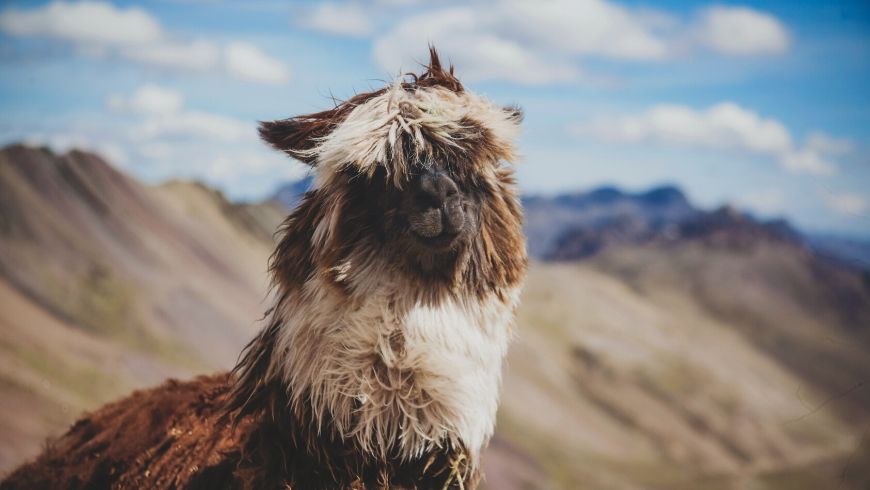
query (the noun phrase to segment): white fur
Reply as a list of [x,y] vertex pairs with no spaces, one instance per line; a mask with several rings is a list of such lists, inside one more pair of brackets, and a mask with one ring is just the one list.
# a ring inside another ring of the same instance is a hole
[[[289,389],[292,405],[310,404],[317,424],[324,424],[328,415],[341,437],[354,438],[362,450],[381,455],[398,453],[403,459],[418,456],[435,447],[463,445],[475,458],[493,433],[498,399],[502,362],[507,350],[518,291],[512,291],[507,303],[493,296],[481,300],[450,298],[436,305],[426,306],[409,297],[408,289],[393,281],[369,283],[363,301],[351,301],[323,283],[328,278],[317,276],[307,282],[297,301],[290,301],[282,313],[285,322],[276,346],[283,355],[275,356],[270,372],[283,378]],[[334,272],[349,281],[353,280],[350,263],[344,263]],[[400,334],[403,339],[403,349],[391,344]]]
[[503,160],[515,161],[514,143],[520,128],[508,112],[483,97],[469,92],[458,93],[439,87],[421,88],[411,91],[405,90],[398,81],[383,94],[373,98],[354,108],[342,123],[310,150],[298,152],[300,156],[317,158],[315,168],[320,181],[328,180],[331,175],[347,165],[354,165],[364,172],[372,172],[377,165],[384,166],[399,185],[407,170],[402,159],[389,159],[389,150],[397,144],[400,134],[405,133],[411,135],[417,143],[416,148],[419,153],[425,154],[432,143],[422,136],[421,128],[425,127],[433,138],[442,144],[457,145],[452,135],[462,128],[460,121],[465,117],[477,122],[488,129],[495,139],[495,146],[501,149]]

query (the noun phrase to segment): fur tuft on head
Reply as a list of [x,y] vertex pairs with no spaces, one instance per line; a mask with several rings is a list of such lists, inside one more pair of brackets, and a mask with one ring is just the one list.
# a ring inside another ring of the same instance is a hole
[[514,161],[516,157],[514,143],[518,133],[521,113],[517,107],[501,108],[482,97],[466,91],[453,72],[453,65],[444,70],[436,50],[430,46],[430,61],[421,75],[409,74],[387,87],[368,93],[359,94],[329,110],[282,120],[261,123],[260,132],[262,138],[276,148],[315,167],[322,180],[351,165],[370,176],[381,166],[398,186],[407,178],[412,160],[447,158],[453,160],[476,159],[478,153],[487,153],[486,159]]

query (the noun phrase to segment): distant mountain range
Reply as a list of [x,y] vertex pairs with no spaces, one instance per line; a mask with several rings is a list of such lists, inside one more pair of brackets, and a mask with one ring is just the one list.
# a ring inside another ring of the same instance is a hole
[[[529,250],[532,257],[547,258],[553,257],[566,258],[570,254],[557,250],[564,247],[565,234],[606,232],[610,229],[622,229],[618,234],[637,239],[642,235],[663,231],[674,224],[695,216],[700,212],[692,206],[681,191],[675,187],[667,186],[636,194],[626,193],[614,187],[604,187],[587,192],[560,195],[553,197],[527,196],[523,199]],[[570,258],[582,258],[593,253],[596,246],[590,245]]]
[[313,182],[313,178],[309,175],[299,180],[285,183],[279,186],[273,193],[273,199],[284,205],[286,209],[290,210],[298,204],[305,192],[311,189]]
[[797,246],[804,244],[801,235],[784,220],[759,222],[732,207],[726,206],[711,212],[697,211],[673,220],[649,219],[650,213],[618,213],[589,226],[574,226],[565,228],[542,258],[550,260],[573,260],[586,258],[612,247],[642,245],[659,242],[670,242],[698,240],[721,246],[748,247],[763,241],[777,241]]
[[804,236],[806,243],[812,248],[820,254],[842,261],[856,268],[862,269],[866,271],[870,271],[870,239],[845,236],[839,234],[811,233]]
[[609,247],[639,245],[653,242],[701,239],[747,245],[755,240],[776,240],[806,247],[819,254],[860,269],[870,270],[870,240],[800,232],[784,219],[760,220],[729,205],[712,211],[699,209],[690,203],[683,192],[675,186],[663,186],[639,193],[628,193],[613,187],[602,187],[586,192],[558,195],[554,197],[529,196],[523,199],[529,250],[533,257],[546,260],[576,260],[588,258]]

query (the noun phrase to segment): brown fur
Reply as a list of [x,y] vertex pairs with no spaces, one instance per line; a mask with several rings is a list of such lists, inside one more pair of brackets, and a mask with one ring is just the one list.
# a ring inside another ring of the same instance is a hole
[[[337,481],[345,482],[348,489],[427,488],[440,489],[453,474],[453,462],[447,454],[391,466],[360,458],[339,443],[326,441],[316,450],[343,456],[343,464],[327,470],[316,457],[304,451],[294,450],[280,438],[294,432],[293,427],[282,427],[282,417],[264,415],[260,418],[244,417],[234,425],[223,423],[223,405],[233,382],[228,374],[199,377],[189,382],[169,381],[156,389],[137,391],[123,400],[107,405],[77,421],[66,434],[51,443],[36,460],[16,470],[0,485],[1,489],[62,489],[140,488],[163,489],[183,488],[196,489],[252,489],[285,488],[300,489],[337,488]],[[476,482],[461,461],[457,472],[466,475],[465,488],[471,488]],[[454,481],[450,488],[458,488],[458,481]]]
[[3,489],[60,488],[70,489],[113,488],[164,488],[193,487],[206,488],[214,486],[230,477],[234,468],[232,461],[240,458],[240,443],[251,424],[240,425],[237,431],[222,430],[213,423],[229,384],[227,374],[209,377],[201,377],[186,383],[171,381],[156,389],[139,391],[120,401],[107,405],[77,421],[66,434],[51,443],[37,460],[18,469],[2,485]]

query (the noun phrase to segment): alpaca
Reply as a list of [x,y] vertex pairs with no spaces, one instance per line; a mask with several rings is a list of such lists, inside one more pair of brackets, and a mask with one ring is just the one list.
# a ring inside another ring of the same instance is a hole
[[275,148],[312,166],[316,183],[282,225],[280,240],[269,264],[276,296],[263,330],[245,347],[234,371],[183,382],[173,381],[105,406],[79,420],[35,460],[12,473],[1,488],[112,488],[474,489],[481,479],[479,456],[494,431],[501,372],[527,261],[520,208],[511,166],[522,113],[515,107],[502,108],[468,91],[430,48],[430,62],[421,75],[409,75],[382,89],[357,95],[327,111],[260,124],[261,137]]

